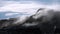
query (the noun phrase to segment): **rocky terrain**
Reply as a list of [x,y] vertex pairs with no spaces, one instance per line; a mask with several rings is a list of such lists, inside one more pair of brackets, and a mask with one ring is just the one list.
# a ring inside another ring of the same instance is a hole
[[[36,14],[33,15],[21,21],[20,20],[19,18],[12,18],[0,20],[0,34],[57,34],[55,33],[59,34],[60,32],[60,26],[59,23],[60,25],[59,20],[60,17],[54,17],[58,15],[60,16],[60,13],[59,15],[60,12],[58,12],[57,12],[52,9],[47,9],[41,8],[37,10]],[[40,12],[41,10],[42,12]],[[45,12],[43,12],[43,11],[44,11]],[[49,11],[50,11],[50,12],[49,13]]]

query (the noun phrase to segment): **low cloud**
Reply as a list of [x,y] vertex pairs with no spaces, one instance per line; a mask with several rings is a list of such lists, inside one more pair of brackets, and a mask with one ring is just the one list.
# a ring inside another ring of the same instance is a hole
[[[34,1],[30,2],[32,1],[25,3],[21,1],[22,2],[10,1],[6,1],[1,3],[4,5],[1,7],[0,8],[0,12],[16,12],[21,13],[28,14],[32,15],[36,13],[36,11],[40,8],[48,8],[56,10],[59,10],[60,8],[60,4],[55,4],[55,3],[48,5],[40,3],[32,2]],[[5,16],[10,16],[15,14],[12,13],[9,13],[5,14]],[[6,2],[6,3],[5,4],[5,2]]]
[[12,2],[11,3],[9,2],[7,3],[6,4],[6,5],[2,7],[0,7],[0,12],[10,12],[8,11],[15,12],[23,12],[21,13],[31,14],[31,15],[35,13],[36,11],[41,5],[39,5],[33,2],[31,3],[24,4]]
[[20,13],[6,13],[5,16],[12,16]]

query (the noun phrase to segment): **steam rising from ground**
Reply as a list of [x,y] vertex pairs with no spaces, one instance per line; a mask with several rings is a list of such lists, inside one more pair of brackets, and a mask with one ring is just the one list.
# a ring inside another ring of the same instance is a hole
[[[31,3],[22,4],[18,2],[16,3],[16,2],[12,2],[10,1],[10,2],[6,2],[6,4],[4,6],[0,7],[0,12],[8,12],[11,11],[11,12],[21,12],[24,13],[24,12],[28,14],[30,14],[30,16],[35,14],[39,8],[45,8],[44,10],[39,11],[39,13],[37,13],[37,16],[34,16],[33,18],[37,19],[39,17],[43,15],[46,15],[48,11],[48,10],[53,9],[54,11],[60,11],[60,4],[54,2],[52,4],[50,4],[49,5],[47,4],[47,5],[46,4],[42,4],[42,3],[31,2]],[[23,16],[19,16],[19,17],[16,22],[14,22],[16,24],[20,22],[20,23],[23,23],[26,19],[28,19],[27,17],[28,17],[28,15],[26,16],[24,14]],[[40,16],[38,14],[40,14]],[[47,9],[46,9],[47,8]],[[8,16],[9,16],[9,15]],[[38,16],[38,17],[37,16]]]

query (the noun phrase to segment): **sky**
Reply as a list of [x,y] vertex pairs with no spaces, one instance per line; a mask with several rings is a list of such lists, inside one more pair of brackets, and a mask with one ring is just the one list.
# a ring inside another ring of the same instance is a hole
[[30,16],[36,13],[36,11],[40,8],[47,8],[60,9],[59,7],[60,5],[60,0],[0,0],[0,19],[10,18],[14,18],[20,16]]

